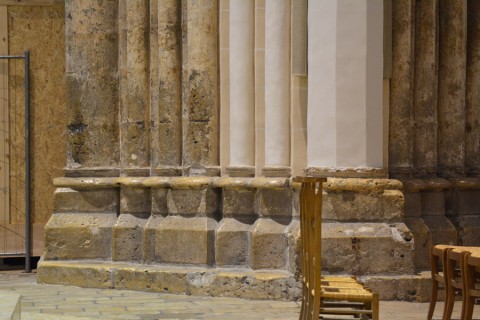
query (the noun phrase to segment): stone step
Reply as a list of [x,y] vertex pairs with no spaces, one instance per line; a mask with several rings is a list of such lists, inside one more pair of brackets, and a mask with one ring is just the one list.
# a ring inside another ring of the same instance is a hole
[[98,318],[83,317],[64,315],[58,315],[43,313],[32,313],[26,312],[21,314],[21,320],[95,320],[93,319],[98,320]]
[[13,293],[9,291],[0,291],[0,320],[20,320],[21,304],[21,295]]

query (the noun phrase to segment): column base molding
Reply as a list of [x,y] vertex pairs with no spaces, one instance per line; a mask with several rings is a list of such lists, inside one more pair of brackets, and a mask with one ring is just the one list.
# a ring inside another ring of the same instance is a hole
[[287,178],[291,176],[291,169],[290,167],[282,166],[267,166],[262,169],[262,172],[263,176],[268,177],[285,177]]
[[384,168],[374,168],[370,167],[356,168],[342,167],[344,168],[322,167],[307,167],[304,171],[307,176],[320,177],[350,178],[373,178],[377,179],[382,178],[387,178],[387,170]]
[[253,166],[230,166],[225,169],[229,177],[254,177],[255,175],[255,167]]
[[65,177],[120,177],[120,169],[115,167],[80,167],[78,168],[65,168],[64,173]]
[[152,175],[155,176],[182,176],[183,168],[182,166],[159,166],[157,167],[152,169]]
[[133,167],[131,168],[122,168],[121,171],[121,176],[130,177],[146,177],[150,176],[150,168],[148,167]]

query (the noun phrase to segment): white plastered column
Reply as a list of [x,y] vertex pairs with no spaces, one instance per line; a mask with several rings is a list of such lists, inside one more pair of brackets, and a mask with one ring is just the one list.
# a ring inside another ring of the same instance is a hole
[[266,176],[290,176],[290,0],[266,0],[265,5],[265,166],[262,173]]
[[255,0],[230,0],[230,16],[229,27],[230,49],[229,63],[230,73],[230,166],[226,169],[230,176],[253,176],[255,172],[255,114],[254,73],[254,29],[255,25],[254,16]]
[[383,123],[382,110],[383,78],[383,0],[330,0],[316,1],[309,1],[308,16],[308,133],[308,165],[310,173],[330,175],[338,173],[352,174],[370,172],[377,174],[383,171]]

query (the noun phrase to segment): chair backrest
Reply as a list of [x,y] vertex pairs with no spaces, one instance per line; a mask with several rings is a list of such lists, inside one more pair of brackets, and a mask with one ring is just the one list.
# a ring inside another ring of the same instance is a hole
[[322,211],[322,183],[326,181],[326,178],[305,177],[297,177],[293,180],[302,184],[300,191],[300,226],[302,246],[302,268],[303,280],[309,289],[309,294],[314,293],[312,298],[315,300],[320,299],[321,281],[321,229],[322,219],[321,215]]

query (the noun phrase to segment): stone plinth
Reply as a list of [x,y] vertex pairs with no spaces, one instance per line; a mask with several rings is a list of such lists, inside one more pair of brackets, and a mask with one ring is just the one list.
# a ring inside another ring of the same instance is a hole
[[[63,178],[55,179],[55,213],[45,229],[46,245],[44,260],[39,267],[39,280],[44,282],[103,287],[124,288],[204,295],[225,295],[255,298],[295,299],[298,295],[301,260],[298,193],[300,185],[287,178],[257,178],[193,176],[189,177],[139,177]],[[323,260],[325,273],[347,273],[370,277],[382,275],[387,283],[399,283],[406,288],[416,281],[414,239],[404,222],[404,198],[401,184],[398,180],[380,179],[350,179],[334,178],[324,184]]]

